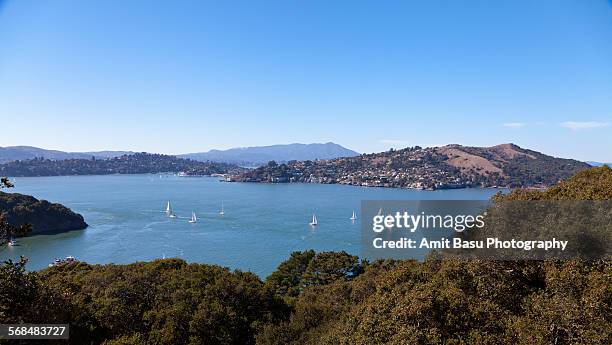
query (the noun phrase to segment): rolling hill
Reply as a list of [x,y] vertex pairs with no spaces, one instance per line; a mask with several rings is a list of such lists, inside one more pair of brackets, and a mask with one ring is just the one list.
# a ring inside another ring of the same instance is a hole
[[[212,150],[204,152],[175,155],[180,158],[185,158],[203,162],[209,161],[245,165],[261,165],[273,160],[280,162],[287,162],[291,160],[303,160],[330,159],[344,157],[358,156],[359,153],[331,142],[321,144],[301,144],[297,143],[293,144],[237,148],[225,150]],[[67,152],[55,150],[50,150],[29,146],[11,146],[9,147],[0,147],[0,164],[18,160],[30,160],[36,158],[41,158],[54,161],[76,159],[90,159],[94,157],[98,159],[109,159],[136,153],[131,151],[103,151],[81,152]]]
[[211,150],[206,152],[178,155],[182,158],[187,158],[200,161],[211,161],[231,163],[245,165],[259,165],[264,164],[270,161],[283,162],[287,162],[293,160],[303,160],[332,159],[342,157],[349,157],[358,156],[359,153],[332,142],[324,143],[302,144],[297,143],[284,145],[277,145],[253,147],[235,148],[224,150]]
[[93,157],[104,159],[117,157],[128,154],[132,154],[134,152],[126,151],[111,151],[89,152],[67,152],[55,150],[50,150],[29,146],[11,146],[7,147],[0,147],[0,164],[12,161],[21,160],[27,160],[35,158],[42,158],[52,160],[81,159],[90,159]]
[[335,183],[364,186],[433,189],[461,188],[477,186],[488,187],[542,187],[551,185],[574,174],[578,171],[590,168],[588,164],[570,159],[555,158],[536,151],[525,149],[513,144],[504,144],[491,147],[474,147],[455,145],[428,148],[414,147],[358,156],[319,161],[299,161],[282,164],[271,163],[265,166],[231,177],[231,181],[254,182],[286,182]]
[[200,162],[168,155],[141,153],[137,153],[106,159],[74,159],[54,160],[38,158],[27,160],[16,161],[0,164],[0,176],[51,176],[84,175],[131,174],[156,173],[168,172],[177,173],[182,172],[186,174],[195,176],[227,173],[233,170],[241,170],[237,166],[225,163],[209,162]]

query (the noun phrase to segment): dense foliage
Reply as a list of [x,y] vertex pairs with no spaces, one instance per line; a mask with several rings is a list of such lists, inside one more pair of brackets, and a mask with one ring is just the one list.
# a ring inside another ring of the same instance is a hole
[[141,153],[106,159],[81,159],[51,160],[39,158],[5,163],[0,165],[0,175],[7,176],[47,176],[82,175],[129,174],[171,172],[185,172],[191,175],[206,175],[226,173],[238,168],[231,164],[207,162],[199,162],[167,155]]
[[[346,253],[318,253],[307,251],[295,253],[263,282],[253,274],[209,265],[191,264],[175,259],[125,265],[89,265],[82,263],[64,264],[37,272],[25,272],[25,261],[4,263],[0,268],[0,323],[25,322],[71,322],[71,343],[144,344],[516,344],[612,344],[612,265],[610,261],[519,261],[441,260],[432,257],[422,262],[411,260],[366,262]],[[605,167],[583,172],[547,191],[516,191],[505,197],[521,200],[574,199],[599,200],[609,198],[612,186],[612,169]]]
[[463,258],[478,257],[523,259],[530,258],[544,259],[554,257],[594,259],[612,256],[612,248],[610,244],[612,227],[612,170],[607,166],[580,171],[571,178],[545,190],[529,189],[516,189],[507,194],[499,193],[493,197],[493,207],[489,208],[485,217],[485,226],[482,230],[466,232],[459,235],[465,240],[484,240],[490,236],[504,240],[549,240],[553,238],[567,240],[567,245],[562,253],[541,249],[532,249],[528,251],[520,251],[493,249],[489,250],[483,249],[471,252],[467,250],[457,250],[452,254]]
[[522,189],[513,190],[510,194],[503,196],[499,194],[495,197],[499,198],[502,197],[507,200],[612,200],[612,168],[605,165],[604,166],[581,171],[577,173],[569,179],[562,181],[555,185],[545,190]]
[[[32,228],[31,224],[24,222],[17,225],[10,224],[7,219],[7,215],[0,206],[0,245],[3,245],[10,240],[15,237],[25,236],[31,232]],[[7,188],[12,188],[13,184],[5,176],[0,179],[0,189]],[[0,192],[1,195],[5,193]]]
[[33,234],[45,232],[59,232],[84,229],[88,226],[81,215],[58,203],[51,203],[45,200],[39,200],[31,196],[15,193],[8,193],[0,192],[0,214],[9,225],[16,226],[23,224],[31,224]]
[[[38,272],[25,273],[23,262],[3,264],[0,268],[0,322],[69,322],[71,326],[71,343],[144,344],[384,344],[609,344],[612,337],[612,268],[609,261],[585,262],[494,262],[442,260],[361,262],[363,272],[357,276],[329,275],[327,280],[318,280],[293,297],[283,295],[283,289],[275,290],[270,280],[264,284],[254,274],[228,270],[217,266],[189,264],[174,258],[147,263],[95,266],[79,263],[62,265]],[[353,265],[344,266],[342,256],[337,253],[320,253],[330,257],[336,256],[334,272],[348,272]]]
[[357,276],[363,272],[363,266],[358,257],[350,255],[343,251],[339,253],[327,252],[317,254],[312,250],[302,252],[296,252],[292,253],[289,259],[279,265],[278,269],[267,278],[266,283],[271,288],[279,295],[293,297],[297,296],[307,288],[313,286],[327,285],[338,280],[349,280]]
[[292,303],[294,309],[289,320],[276,325],[268,325],[258,336],[259,344],[510,344],[608,344],[612,336],[611,322],[612,268],[609,262],[582,263],[570,261],[562,263],[526,262],[484,262],[478,261],[428,260],[424,262],[407,261],[391,262],[378,262],[368,266],[365,273],[351,281],[340,280],[328,286],[310,288]]
[[256,275],[210,265],[188,264],[178,259],[167,259],[148,263],[96,266],[78,263],[57,266],[38,273],[26,273],[22,263],[7,263],[0,267],[0,322],[5,323],[53,321],[57,323],[69,322],[71,326],[71,343],[78,344],[107,342],[111,344],[248,344],[254,342],[254,335],[259,327],[266,323],[275,323],[287,307],[267,289]]
[[7,221],[5,214],[0,214],[0,246],[4,245],[13,238],[27,236],[32,230],[31,224],[26,223],[18,226],[14,226]]

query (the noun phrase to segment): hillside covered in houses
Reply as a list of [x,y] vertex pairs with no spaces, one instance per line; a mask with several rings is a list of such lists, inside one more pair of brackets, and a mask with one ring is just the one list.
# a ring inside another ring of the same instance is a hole
[[427,189],[443,189],[473,187],[542,187],[549,186],[581,170],[589,168],[588,164],[576,160],[557,158],[511,144],[503,144],[491,147],[470,147],[458,145],[424,148],[418,146],[378,153],[327,160],[307,161],[291,161],[286,164],[278,164],[273,161],[264,166],[229,177],[228,181],[251,182],[282,183],[290,182],[342,184],[364,186]]
[[200,162],[168,155],[144,153],[138,153],[106,159],[76,159],[54,160],[39,158],[14,161],[0,165],[0,175],[17,177],[26,176],[53,176],[78,175],[138,174],[145,173],[159,173],[166,172],[177,173],[182,172],[189,175],[201,175],[224,174],[231,172],[239,172],[243,170],[232,164],[212,162]]

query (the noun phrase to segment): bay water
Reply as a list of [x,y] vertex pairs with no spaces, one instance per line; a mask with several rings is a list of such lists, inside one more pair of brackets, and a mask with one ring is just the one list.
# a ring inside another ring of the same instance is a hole
[[[362,200],[486,200],[499,190],[475,188],[431,191],[318,184],[297,184],[225,183],[214,177],[183,177],[165,174],[161,175],[145,174],[139,175],[33,177],[12,179],[16,187],[8,191],[31,195],[37,198],[60,203],[83,215],[89,227],[85,230],[49,235],[38,235],[18,239],[18,246],[0,248],[0,260],[17,259],[22,255],[29,258],[28,269],[35,270],[44,268],[56,258],[71,256],[91,264],[124,263],[174,257],[191,262],[214,264],[253,272],[263,278],[269,274],[294,251],[313,249],[317,251],[344,251],[356,255],[360,254],[361,229],[359,208]],[[169,200],[177,218],[168,218],[163,212]],[[317,216],[318,227],[308,226],[314,212]],[[193,211],[199,218],[196,224],[187,223]],[[354,209],[357,214],[357,221],[349,220]],[[223,202],[225,216],[218,215]]]

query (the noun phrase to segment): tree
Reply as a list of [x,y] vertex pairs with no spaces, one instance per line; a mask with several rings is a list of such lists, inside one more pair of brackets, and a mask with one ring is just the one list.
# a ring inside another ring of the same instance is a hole
[[[17,227],[12,225],[7,222],[6,218],[6,214],[0,210],[0,245],[2,245],[9,241],[12,237],[16,237],[25,236],[32,231],[32,226],[29,224],[24,224]],[[0,179],[0,189],[5,188],[12,188],[13,184],[5,176]]]
[[29,224],[23,224],[19,226],[14,226],[10,224],[6,221],[6,213],[0,213],[0,245],[5,243],[9,240],[14,237],[20,237],[27,236],[32,230],[32,226]]
[[17,263],[9,260],[0,265],[0,319],[3,323],[12,322],[22,322],[27,320],[27,310],[34,301],[37,293],[37,283],[33,275],[28,274],[25,270],[26,258],[22,257]]
[[1,178],[0,179],[0,189],[5,188],[9,188],[13,187],[13,184],[11,183],[7,177],[3,177]]
[[274,291],[277,295],[293,297],[297,296],[305,289],[312,286],[318,286],[327,285],[339,280],[350,280],[356,277],[363,272],[363,268],[362,264],[357,256],[350,255],[344,251],[340,252],[328,252],[316,253],[312,250],[301,252],[293,252],[289,259],[280,264],[277,270],[270,275],[266,280],[266,285]]
[[302,277],[300,284],[302,288],[313,286],[317,286],[330,284],[338,280],[349,280],[355,278],[363,272],[363,268],[357,256],[353,256],[343,251],[338,253],[334,252],[323,252],[316,255],[309,263]]
[[312,250],[301,252],[298,251],[291,253],[290,258],[280,264],[277,269],[266,280],[266,285],[272,289],[277,294],[281,296],[289,296],[294,297],[299,295],[300,291],[300,281],[309,264],[315,256],[315,252]]
[[67,321],[65,313],[67,309],[62,296],[56,295],[41,282],[36,272],[27,272],[25,266],[27,262],[26,258],[22,256],[19,261],[15,262],[11,260],[6,261],[0,265],[0,323],[47,323],[51,320],[57,323],[61,323]]
[[[32,231],[32,225],[28,224],[24,224],[17,227],[10,224],[6,221],[6,215],[0,209],[0,245],[4,244],[12,237],[26,236],[28,234]],[[5,176],[0,179],[0,189],[5,188],[12,188],[13,184]]]

